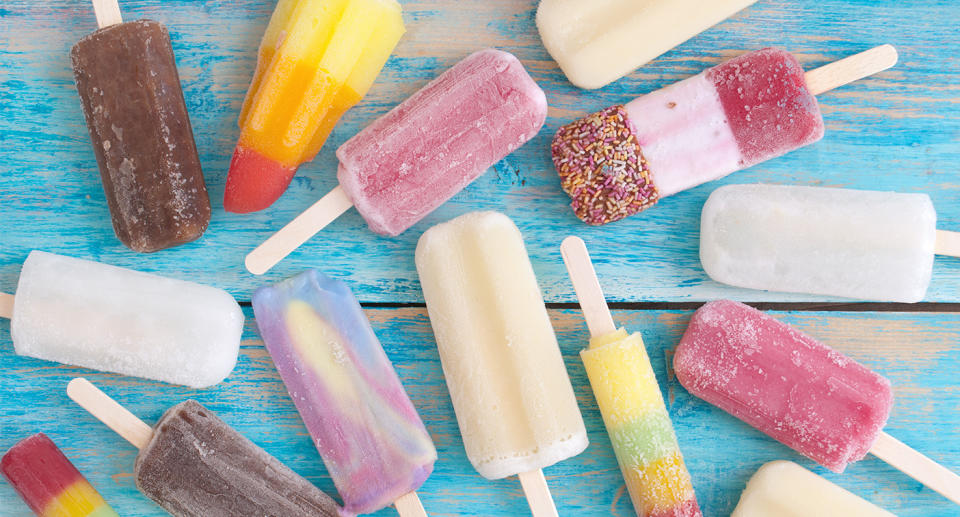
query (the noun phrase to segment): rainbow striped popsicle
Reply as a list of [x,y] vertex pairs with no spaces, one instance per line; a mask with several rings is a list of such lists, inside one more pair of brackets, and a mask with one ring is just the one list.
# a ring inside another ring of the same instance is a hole
[[19,442],[10,449],[0,461],[0,471],[36,515],[43,517],[118,517],[118,515],[45,434],[38,433]]

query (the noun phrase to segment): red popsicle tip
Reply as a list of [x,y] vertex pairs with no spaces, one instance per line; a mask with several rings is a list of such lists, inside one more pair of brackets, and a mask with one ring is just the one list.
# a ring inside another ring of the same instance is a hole
[[287,167],[253,150],[238,144],[231,160],[224,197],[224,207],[227,211],[237,213],[249,213],[267,208],[281,196],[288,186],[296,171],[297,167]]

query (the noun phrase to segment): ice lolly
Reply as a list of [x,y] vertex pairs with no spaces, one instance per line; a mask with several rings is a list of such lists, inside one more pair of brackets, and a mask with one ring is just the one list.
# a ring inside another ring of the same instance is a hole
[[637,0],[541,0],[536,15],[536,24],[545,47],[572,83],[580,88],[593,89],[600,88],[618,79],[755,2],[756,0]]
[[217,384],[231,372],[237,360],[244,316],[237,302],[224,290],[99,263],[33,250],[24,262],[15,296],[0,293],[0,317],[11,318],[11,334],[16,354],[47,360],[200,388]]
[[115,232],[123,244],[137,252],[152,252],[195,240],[203,234],[210,220],[211,209],[183,94],[167,29],[157,21],[143,20],[123,23],[115,0],[96,0],[94,4],[100,29],[80,40],[71,51],[74,75],[98,165]]
[[[534,512],[549,512],[553,505],[543,479],[541,469],[582,452],[589,443],[563,359],[519,230],[507,216],[494,212],[473,212],[433,227],[421,236],[416,251],[416,264],[448,387],[469,460],[481,475],[491,480],[519,474],[531,501],[543,495],[549,509],[530,504]],[[527,483],[539,479],[542,491],[533,492]]]
[[896,302],[916,302],[922,300],[930,283],[935,253],[960,256],[960,246],[950,244],[960,238],[960,234],[936,230],[936,213],[928,195],[812,187],[761,185],[728,185],[715,190],[704,204],[701,221],[700,256],[705,271],[716,281],[740,287]]
[[663,198],[781,155],[821,139],[824,127],[815,95],[885,69],[897,62],[895,48],[885,45],[805,73],[796,58],[782,50],[769,48],[739,56],[693,77],[638,98],[624,105],[614,106],[561,127],[552,142],[553,161],[565,192],[572,198],[571,206],[578,218],[591,225],[608,224],[644,210]]
[[881,431],[894,403],[889,381],[860,364],[791,327],[749,306],[729,300],[709,302],[696,311],[674,355],[674,368],[679,382],[693,394],[719,407],[832,471],[842,472],[848,464],[862,459],[869,452],[960,504],[960,477]]
[[580,353],[637,515],[641,517],[698,517],[702,515],[697,503],[690,476],[686,468],[663,397],[640,333],[627,334],[625,329],[616,327],[610,314],[584,242],[576,237],[567,237],[561,246],[562,254],[582,308],[591,336],[589,348]]
[[340,161],[338,176],[340,185],[247,256],[246,267],[255,274],[263,273],[350,207],[355,206],[374,233],[394,236],[406,230],[465,187],[490,167],[537,134],[546,119],[547,106],[544,94],[513,55],[499,50],[487,49],[470,55],[342,145],[336,153]]
[[119,517],[94,488],[45,434],[39,433],[20,441],[9,450],[0,460],[0,471],[35,514],[40,517]]
[[75,378],[67,386],[68,396],[140,450],[134,464],[134,478],[138,489],[170,513],[178,517],[261,517],[266,515],[292,517],[340,517],[339,509],[332,499],[232,428],[210,411],[194,400],[188,400],[169,409],[152,428],[135,416],[83,378]]
[[811,516],[826,517],[895,517],[892,513],[886,511],[792,462],[780,460],[764,464],[750,479],[731,517],[807,517]]
[[404,513],[405,502],[420,507],[416,491],[431,473],[437,454],[432,441],[360,306],[346,285],[315,270],[309,270],[279,284],[258,289],[252,301],[258,327],[277,368],[320,453],[348,511],[354,513],[372,513],[396,501],[401,514],[412,515],[419,512]]
[[400,4],[393,0],[279,0],[260,45],[257,67],[239,118],[241,134],[232,159],[225,190],[224,209],[233,212],[249,212],[267,208],[285,191],[299,165],[313,159],[342,115],[366,94],[404,32]]

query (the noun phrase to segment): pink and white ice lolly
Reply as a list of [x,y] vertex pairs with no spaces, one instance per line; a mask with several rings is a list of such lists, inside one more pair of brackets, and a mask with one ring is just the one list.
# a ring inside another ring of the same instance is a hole
[[432,471],[437,454],[431,439],[356,299],[345,284],[313,269],[275,285],[261,288],[253,295],[253,307],[260,332],[283,380],[344,502],[345,509],[352,513],[371,513],[397,501],[398,508],[410,502],[419,506],[415,493]]
[[801,65],[791,53],[771,47],[739,56],[678,83],[640,97],[624,105],[614,106],[559,128],[552,145],[553,160],[577,217],[592,226],[612,222],[642,211],[663,198],[814,143],[823,137],[824,126],[815,95],[891,66],[896,62],[896,51],[887,44],[805,74]]
[[674,354],[674,369],[680,383],[693,394],[719,407],[832,471],[842,472],[848,464],[862,459],[870,452],[955,501],[960,503],[960,477],[919,454],[882,431],[892,408],[893,397],[889,380],[803,333],[749,306],[729,300],[709,302],[696,311]]
[[392,236],[400,234],[464,188],[492,166],[536,135],[545,122],[547,107],[545,95],[514,55],[503,51],[488,48],[472,54],[448,70],[342,145],[336,153],[340,163],[337,175],[340,185],[247,256],[247,268],[256,275],[266,271],[351,206],[355,206],[374,233]]

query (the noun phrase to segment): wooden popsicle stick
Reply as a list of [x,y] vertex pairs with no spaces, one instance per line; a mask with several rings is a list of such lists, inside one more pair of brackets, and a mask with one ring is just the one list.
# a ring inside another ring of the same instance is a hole
[[956,257],[960,257],[960,232],[956,232],[941,230],[937,230],[936,235],[935,254]]
[[153,434],[153,429],[84,378],[75,378],[67,385],[67,393],[70,398],[137,448],[142,449],[147,446]]
[[353,202],[339,185],[323,197],[247,255],[245,261],[245,265],[248,271],[256,275],[263,274],[296,249],[351,207]]
[[412,491],[402,496],[394,501],[394,505],[399,515],[403,517],[426,517],[427,514],[416,492]]
[[960,476],[913,449],[883,431],[869,452],[955,503],[960,504]]
[[895,65],[898,59],[898,53],[892,45],[885,44],[820,67],[804,73],[808,88],[814,96],[885,70]]
[[117,0],[92,0],[93,5],[99,29],[124,22],[123,21]]
[[595,337],[616,331],[616,327],[606,303],[601,287],[584,241],[578,237],[569,236],[561,243],[561,253],[572,282],[591,335]]
[[0,292],[0,317],[4,318],[11,319],[13,315],[14,302],[15,298],[14,295],[9,294]]
[[533,517],[558,517],[558,513],[541,469],[538,469],[533,471],[525,472],[518,474],[522,488],[526,497],[532,513]]

